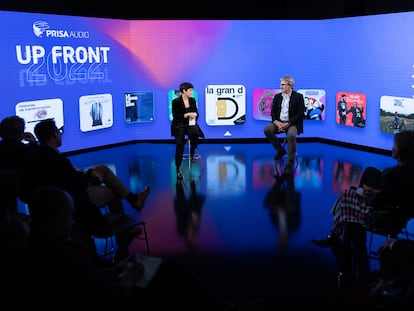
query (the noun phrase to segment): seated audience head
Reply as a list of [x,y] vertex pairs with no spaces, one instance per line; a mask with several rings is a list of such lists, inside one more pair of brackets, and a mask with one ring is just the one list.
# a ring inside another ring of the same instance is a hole
[[53,147],[57,147],[61,146],[61,138],[62,132],[58,129],[54,120],[52,119],[45,119],[36,124],[34,130],[36,136],[40,144],[45,145],[52,145]]
[[0,123],[0,136],[3,140],[14,141],[19,141],[23,140],[24,136],[25,126],[25,120],[22,118],[18,116],[8,116],[3,119]]
[[394,135],[394,143],[392,149],[392,156],[398,161],[398,165],[404,165],[406,164],[412,166],[414,163],[414,130],[404,130]]
[[379,191],[379,190],[382,186],[383,180],[383,172],[380,170],[374,167],[368,166],[370,167],[365,168],[365,169],[360,179],[359,189],[360,188],[364,189],[363,190],[364,194],[369,196],[374,194]]
[[51,186],[47,186],[37,189],[34,193],[28,205],[31,218],[31,234],[34,239],[53,241],[58,241],[69,240],[72,235],[74,204],[71,195],[65,191],[57,187]]

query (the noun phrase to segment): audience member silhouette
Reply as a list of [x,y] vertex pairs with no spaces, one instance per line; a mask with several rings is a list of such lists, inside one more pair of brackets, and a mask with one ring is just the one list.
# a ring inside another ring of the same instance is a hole
[[367,167],[362,174],[358,187],[352,186],[341,193],[336,200],[331,210],[333,217],[332,229],[328,236],[325,240],[311,240],[316,245],[322,247],[332,247],[343,237],[342,226],[343,223],[355,223],[365,226],[364,216],[371,207],[370,205],[373,194],[379,191],[382,183],[383,177],[382,171],[374,167]]
[[361,308],[374,311],[382,310],[393,311],[405,311],[412,310],[414,306],[414,241],[405,239],[388,239],[378,248],[379,260],[379,268],[369,272],[367,288],[358,291],[346,289],[346,290],[341,289],[333,292],[331,299],[332,308],[342,310],[351,310],[351,308]]
[[[414,215],[414,210],[412,207],[412,181],[414,177],[414,130],[406,130],[399,133],[395,134],[392,155],[397,161],[397,165],[387,169],[382,172],[372,167],[366,168],[361,178],[359,188],[346,190],[338,197],[331,211],[333,215],[333,223],[332,230],[326,239],[322,240],[311,240],[316,245],[322,247],[329,247],[336,248],[342,241],[346,241],[350,236],[354,236],[353,240],[363,244],[358,248],[364,250],[366,246],[363,237],[366,236],[365,228],[369,228],[367,221],[367,216],[372,210],[387,211],[391,213],[387,218],[388,222],[385,228],[377,228],[375,229],[400,230]],[[340,260],[344,260],[344,256],[342,253]],[[354,238],[356,234],[359,238]],[[356,231],[360,231],[359,235]]]
[[[30,162],[30,183],[32,191],[40,187],[48,185],[53,185],[62,188],[68,192],[74,197],[76,209],[75,214],[75,218],[78,229],[87,236],[95,233],[99,233],[106,230],[108,225],[99,208],[107,204],[111,214],[124,214],[122,200],[126,199],[137,211],[141,211],[150,190],[148,186],[142,192],[137,194],[130,192],[110,169],[105,165],[101,164],[89,169],[86,173],[73,166],[70,160],[57,150],[62,145],[62,133],[56,126],[55,121],[51,119],[43,120],[36,124],[34,131],[40,145]],[[134,237],[130,232],[124,232],[116,237],[119,247],[119,257],[125,257],[128,253],[128,246]]]
[[137,281],[141,279],[146,268],[144,264],[138,262],[135,256],[128,257],[112,269],[104,269],[96,259],[92,250],[71,240],[74,206],[74,201],[68,192],[53,186],[38,188],[33,195],[29,205],[29,210],[32,217],[32,232],[29,247],[30,251],[28,280],[26,284],[33,289],[28,293],[33,295],[33,305],[39,304],[45,310],[55,306],[55,301],[65,301],[65,308],[73,307],[77,308],[81,305],[101,309],[116,308],[122,310],[157,310],[167,303],[170,308],[181,310],[230,310],[231,305],[220,297],[209,291],[192,275],[177,262],[171,259],[162,258],[160,264],[145,289],[136,286]]
[[414,306],[414,241],[406,239],[387,239],[380,247],[378,251],[379,255],[379,270],[374,270],[370,276],[369,293],[378,306],[382,307],[382,310],[395,310],[404,311],[413,310]]
[[12,304],[14,307],[19,308],[21,299],[23,277],[25,277],[24,267],[27,263],[27,247],[29,242],[30,232],[30,218],[26,215],[19,213],[18,208],[18,195],[20,183],[20,177],[14,170],[4,169],[0,169],[0,196],[1,200],[0,207],[0,243],[2,250],[0,258],[0,280],[2,287],[2,303],[7,306]]
[[19,198],[23,201],[27,202],[27,196],[25,184],[25,176],[29,170],[29,161],[32,157],[38,146],[34,135],[28,132],[25,132],[25,120],[18,116],[6,116],[0,123],[0,136],[2,139],[0,142],[0,168],[12,169],[18,173],[21,179]]
[[38,187],[32,195],[28,205],[30,215],[32,220],[29,247],[28,268],[26,284],[29,288],[28,294],[33,304],[48,309],[52,308],[56,301],[65,301],[65,308],[78,307],[82,305],[97,308],[118,307],[122,309],[128,307],[125,292],[116,275],[105,271],[94,250],[88,243],[82,243],[80,239],[72,240],[75,207],[74,201],[69,193],[55,186]]
[[414,241],[406,239],[387,239],[380,247],[378,251],[379,257],[380,269],[384,272],[391,276],[396,277],[402,277],[407,273],[414,277]]
[[30,216],[19,212],[18,207],[18,196],[21,180],[17,172],[7,169],[0,169],[0,195],[1,199],[0,210],[0,244],[3,247],[4,253],[1,257],[8,256],[6,257],[17,258],[20,254],[20,253],[26,249],[30,233]]
[[334,215],[333,230],[326,240],[331,241],[340,236],[339,225],[345,222],[349,223],[351,222],[366,226],[365,217],[370,209],[383,210],[391,210],[395,212],[396,219],[406,221],[414,216],[414,210],[412,207],[412,197],[410,192],[412,188],[412,181],[414,177],[414,130],[406,130],[399,133],[395,134],[392,150],[392,157],[397,160],[397,165],[386,169],[382,172],[374,168],[369,168],[369,177],[364,176],[366,173],[361,177],[360,186],[363,190],[363,196],[358,190],[352,189],[347,190],[338,197],[331,212]]
[[330,247],[337,260],[339,270],[338,277],[340,287],[347,287],[360,288],[366,285],[366,280],[369,270],[369,259],[367,254],[366,239],[366,228],[362,219],[364,214],[370,207],[371,198],[380,189],[383,179],[383,175],[382,171],[374,167],[366,167],[362,173],[358,186],[351,186],[340,194],[335,203],[331,211],[334,218],[332,229],[327,238],[323,240],[312,240],[312,243],[320,247]]

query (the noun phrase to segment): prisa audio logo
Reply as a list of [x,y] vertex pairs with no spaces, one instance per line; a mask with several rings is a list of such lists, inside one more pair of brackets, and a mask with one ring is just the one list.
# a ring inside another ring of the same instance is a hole
[[33,23],[33,30],[34,34],[38,37],[43,37],[44,32],[50,28],[50,27],[47,22],[43,21],[37,21]]
[[40,38],[42,37],[61,38],[78,38],[80,39],[89,38],[89,32],[85,31],[78,31],[58,30],[50,29],[50,27],[48,23],[44,21],[37,21],[33,23],[33,31],[35,35],[36,36]]

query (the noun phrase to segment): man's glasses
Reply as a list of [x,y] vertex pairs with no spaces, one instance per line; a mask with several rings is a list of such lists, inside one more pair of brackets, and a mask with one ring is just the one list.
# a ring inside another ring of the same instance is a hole
[[60,133],[61,134],[65,133],[64,132],[64,126],[63,126],[59,128],[58,129],[58,130]]

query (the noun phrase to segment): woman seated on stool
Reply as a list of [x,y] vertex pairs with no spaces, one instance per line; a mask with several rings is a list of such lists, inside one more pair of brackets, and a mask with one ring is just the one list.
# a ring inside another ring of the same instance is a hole
[[177,175],[177,179],[181,180],[183,177],[181,170],[182,161],[185,145],[185,135],[187,135],[191,143],[190,154],[190,160],[193,160],[195,151],[198,145],[198,141],[199,137],[205,137],[203,132],[197,123],[199,116],[196,100],[193,96],[193,85],[188,82],[180,83],[180,91],[181,95],[176,98],[172,101],[172,111],[173,119],[171,125],[171,135],[175,137],[176,146],[175,155],[175,162]]

